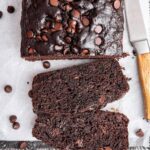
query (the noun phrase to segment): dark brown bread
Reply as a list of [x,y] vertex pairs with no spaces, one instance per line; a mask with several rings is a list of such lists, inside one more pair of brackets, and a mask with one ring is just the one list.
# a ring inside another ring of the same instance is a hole
[[127,150],[128,146],[128,131],[127,127],[128,125],[128,121],[127,117],[122,114],[110,112],[106,112],[98,110],[99,111],[95,111],[73,114],[65,114],[57,113],[47,115],[41,114],[43,115],[38,115],[38,120],[37,118],[36,123],[33,129],[33,136],[40,140],[41,140],[50,145],[51,147],[58,148],[61,150],[101,150],[100,148],[108,147],[112,150]]
[[118,62],[114,59],[101,59],[97,61],[85,64],[64,69],[40,74],[34,77],[33,83],[32,94],[33,92],[32,100],[33,104],[34,112],[39,113],[54,113],[58,112],[65,113],[82,112],[95,109],[104,107],[108,103],[112,102],[119,99],[128,91],[129,87],[126,79],[122,72],[121,68]]
[[123,52],[123,48],[122,43],[124,27],[123,28],[124,22],[122,0],[75,0],[71,1],[57,0],[23,0],[22,5],[22,17],[21,21],[22,35],[21,52],[21,56],[29,60],[49,59],[88,58],[98,58],[104,56],[121,56]]

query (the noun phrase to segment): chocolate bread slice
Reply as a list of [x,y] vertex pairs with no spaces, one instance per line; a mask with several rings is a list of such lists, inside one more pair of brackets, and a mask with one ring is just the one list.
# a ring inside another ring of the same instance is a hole
[[32,99],[34,111],[36,113],[53,113],[59,112],[64,113],[83,112],[89,110],[100,108],[104,107],[107,103],[109,103],[119,99],[128,91],[129,87],[126,78],[123,74],[120,66],[118,62],[114,59],[104,59],[104,58],[97,61],[68,68],[56,71],[45,73],[39,74],[34,77],[32,91],[33,95]]
[[123,51],[122,41],[123,37],[124,25],[123,9],[122,5],[123,1],[121,0],[37,0],[22,0],[22,14],[21,25],[22,31],[21,54],[22,57],[28,60],[51,59],[57,59],[80,58],[97,58],[101,57],[105,55],[110,56],[118,56],[122,55]]
[[77,149],[86,150],[101,150],[105,147],[109,148],[109,150],[127,150],[128,146],[128,131],[127,127],[128,125],[128,121],[127,117],[122,114],[109,112],[106,112],[98,110],[99,111],[95,111],[73,114],[66,114],[56,113],[47,115],[41,114],[43,115],[38,115],[38,120],[37,118],[36,123],[33,129],[33,136],[42,141],[48,144],[52,147],[57,148],[61,150],[79,150]]

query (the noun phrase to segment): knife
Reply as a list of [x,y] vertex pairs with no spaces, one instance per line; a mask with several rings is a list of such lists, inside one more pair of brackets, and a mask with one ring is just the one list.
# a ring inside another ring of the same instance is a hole
[[141,84],[144,100],[145,110],[144,108],[145,114],[145,119],[150,120],[150,47],[149,42],[148,35],[144,21],[143,14],[142,16],[142,11],[140,3],[140,0],[125,0],[125,9],[127,22],[129,37],[130,41],[133,46],[137,51],[137,60],[139,75],[139,77]]

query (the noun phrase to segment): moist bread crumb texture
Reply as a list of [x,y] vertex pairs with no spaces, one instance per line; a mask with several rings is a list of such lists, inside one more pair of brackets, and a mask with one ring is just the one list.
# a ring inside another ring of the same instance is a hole
[[114,59],[108,59],[104,58],[96,61],[81,65],[59,70],[46,73],[39,74],[34,77],[32,88],[32,97],[33,109],[38,117],[36,121],[35,125],[33,129],[33,136],[42,141],[48,144],[52,147],[57,148],[61,150],[99,150],[103,149],[116,150],[127,150],[128,146],[128,119],[125,115],[118,113],[104,111],[98,110],[104,107],[108,103],[112,102],[121,98],[129,89],[126,77],[123,74],[120,66],[118,62]]

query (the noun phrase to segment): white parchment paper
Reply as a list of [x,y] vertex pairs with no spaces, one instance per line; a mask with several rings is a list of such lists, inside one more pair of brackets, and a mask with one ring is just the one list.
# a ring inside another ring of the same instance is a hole
[[[37,74],[45,71],[52,70],[69,66],[86,62],[87,60],[78,60],[68,61],[70,60],[62,61],[51,61],[51,68],[47,70],[43,69],[42,62],[30,62],[23,60],[20,56],[21,28],[20,30],[21,6],[21,0],[0,0],[0,8],[3,12],[3,17],[0,21],[0,140],[37,140],[32,137],[32,129],[36,117],[37,116],[33,114],[31,100],[28,95],[28,92],[31,88],[32,81],[33,77]],[[150,124],[142,118],[144,117],[143,110],[143,101],[142,97],[139,83],[136,63],[136,59],[132,53],[132,48],[128,41],[127,29],[125,24],[124,41],[124,51],[129,53],[131,55],[129,57],[120,60],[120,64],[125,68],[124,73],[127,77],[131,77],[133,79],[129,82],[130,86],[130,91],[120,100],[110,104],[108,104],[105,110],[111,110],[114,108],[127,115],[130,120],[129,127],[129,138],[130,146],[149,146],[150,136]],[[20,130],[13,130],[9,121],[9,116],[13,114],[17,115],[19,121],[21,125]],[[145,135],[143,138],[139,138],[135,135],[135,131],[140,128],[144,130]],[[6,84],[10,84],[13,88],[13,92],[9,94],[5,93],[3,89]],[[13,14],[9,14],[7,11],[7,5],[14,5],[17,11]],[[148,14],[145,11],[145,5],[141,4],[142,8],[144,5],[143,14]],[[145,17],[146,22],[148,22],[148,18],[146,15]],[[29,84],[26,83],[29,82]]]

